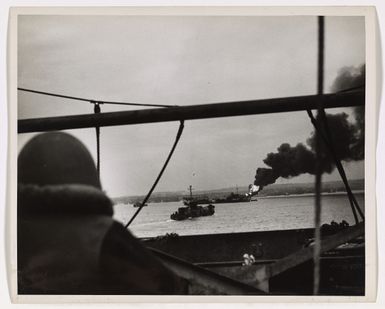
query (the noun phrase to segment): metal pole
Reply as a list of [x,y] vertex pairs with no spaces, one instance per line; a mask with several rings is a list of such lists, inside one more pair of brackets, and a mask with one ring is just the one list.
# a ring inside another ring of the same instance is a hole
[[23,119],[18,121],[18,133],[40,132],[45,131],[74,129],[96,127],[123,125],[172,121],[215,118],[220,117],[240,116],[258,114],[299,111],[311,109],[317,109],[320,101],[325,108],[356,106],[365,105],[365,94],[363,90],[354,91],[334,94],[316,95],[292,97],[233,102],[183,106],[177,107],[145,109],[140,110],[78,115],[28,119]]
[[[316,139],[316,165],[315,188],[315,194],[316,192],[315,201],[315,233],[314,256],[313,255],[314,263],[314,271],[313,294],[318,295],[319,294],[320,276],[320,264],[321,242],[320,224],[321,218],[321,201],[322,179],[322,159],[321,138],[319,133],[315,129]],[[324,17],[319,15],[318,20],[318,74],[317,91],[318,95],[322,95],[323,92],[324,70]],[[318,103],[317,118],[318,124],[323,109],[323,105],[321,101]]]
[[190,200],[192,200],[192,185],[190,185],[189,188],[190,196]]

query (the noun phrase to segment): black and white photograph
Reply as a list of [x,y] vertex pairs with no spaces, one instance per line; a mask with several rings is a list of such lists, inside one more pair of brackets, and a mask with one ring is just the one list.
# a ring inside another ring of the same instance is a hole
[[93,12],[63,13],[31,11],[15,14],[16,82],[12,87],[16,94],[17,166],[14,177],[17,184],[15,235],[16,295],[203,296],[241,296],[246,297],[303,296],[348,297],[353,301],[373,294],[367,283],[373,281],[373,247],[367,233],[375,206],[373,195],[373,174],[367,165],[374,161],[374,144],[368,141],[368,110],[372,117],[375,103],[368,99],[369,80],[373,82],[373,67],[368,66],[368,8],[349,14],[301,13],[275,14],[232,14],[230,10],[217,14],[203,10],[202,14],[183,13],[164,14]]

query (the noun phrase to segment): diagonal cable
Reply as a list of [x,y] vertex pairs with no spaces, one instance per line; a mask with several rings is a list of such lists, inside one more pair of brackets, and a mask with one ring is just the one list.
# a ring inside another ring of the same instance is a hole
[[[361,218],[365,218],[350,188],[344,169],[342,165],[335,152],[332,142],[330,132],[325,134],[321,130],[314,116],[310,110],[307,111],[313,125],[317,131],[320,135],[327,148],[332,156],[338,171],[343,181],[349,200],[353,214],[356,224],[358,223],[358,219],[356,209],[359,211]],[[322,115],[322,116],[325,121],[324,115]],[[326,131],[326,124],[325,129]]]
[[184,120],[181,120],[180,123],[178,131],[173,145],[165,162],[161,170],[151,188],[142,202],[140,206],[125,226],[125,228],[129,228],[128,227],[133,221],[147,202],[156,186],[163,174],[170,160],[179,141],[183,131],[184,127]]
[[97,102],[100,104],[122,105],[135,106],[156,107],[174,107],[177,105],[170,105],[154,104],[136,103],[126,102],[108,101],[96,100],[85,98],[78,97],[59,94],[48,92],[46,92],[35,90],[23,88],[18,87],[17,89],[20,91],[28,92],[38,94],[67,99],[89,102]]

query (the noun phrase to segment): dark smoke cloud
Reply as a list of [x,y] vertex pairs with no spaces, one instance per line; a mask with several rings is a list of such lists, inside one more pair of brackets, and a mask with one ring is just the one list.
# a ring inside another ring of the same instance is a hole
[[269,168],[258,168],[256,172],[256,174],[254,184],[261,187],[271,184],[275,183],[276,179],[281,176],[278,175],[280,174],[276,174],[273,169]]
[[351,150],[354,157],[354,160],[363,160],[364,158],[365,146],[365,111],[364,107],[355,107],[354,110],[356,125],[357,130],[355,134],[356,141],[351,145]]
[[[365,85],[365,64],[358,67],[345,67],[340,70],[337,77],[333,83],[331,90],[334,92],[342,91],[350,88],[361,87]],[[365,108],[362,106],[354,108],[354,113],[356,130],[355,135],[355,141],[351,145],[352,159],[357,160],[364,160],[365,122]]]
[[313,152],[309,150],[306,146],[300,143],[293,147],[286,143],[279,146],[276,153],[269,153],[265,159],[264,158],[264,163],[269,166],[275,171],[277,172],[280,177],[288,178],[290,177],[297,176],[303,173],[314,173],[314,168],[315,156]]
[[333,92],[337,92],[347,90],[353,88],[360,87],[365,85],[365,66],[364,64],[358,67],[343,67],[343,68],[339,70],[338,75],[334,81],[331,87],[331,91]]
[[[293,147],[286,143],[284,143],[277,148],[277,152],[269,153],[263,161],[270,168],[258,168],[256,172],[254,184],[262,187],[274,183],[279,177],[288,178],[294,177],[304,173],[315,174],[316,164],[315,141],[315,132],[312,132],[305,145],[300,143]],[[326,115],[329,130],[331,134],[332,141],[337,158],[343,161],[362,160],[364,157],[364,108],[358,106],[354,111],[355,122],[351,124],[348,120],[348,115],[344,113]],[[357,68],[353,67],[348,67],[341,69],[338,76],[334,82],[332,88],[335,92],[365,85],[365,66],[363,65]],[[330,173],[335,169],[334,160],[325,144],[322,144],[320,151],[321,159],[321,168],[324,173]],[[326,128],[322,125],[320,129],[323,135],[326,135]]]
[[[328,114],[327,117],[328,128],[331,133],[332,144],[337,156],[341,160],[348,161],[355,160],[354,154],[352,151],[352,146],[356,144],[357,140],[356,133],[357,135],[357,128],[356,124],[353,124],[348,121],[348,115],[345,113],[340,113],[338,114]],[[323,159],[325,161],[329,161],[332,165],[332,158],[329,153],[324,144],[321,144],[321,154],[326,154]],[[315,147],[316,141],[315,136],[315,132],[312,132],[311,137],[307,141],[307,143],[310,147],[313,152],[315,151]],[[326,130],[324,126],[321,126],[321,131],[323,135],[326,135]],[[325,172],[329,172],[327,169]]]

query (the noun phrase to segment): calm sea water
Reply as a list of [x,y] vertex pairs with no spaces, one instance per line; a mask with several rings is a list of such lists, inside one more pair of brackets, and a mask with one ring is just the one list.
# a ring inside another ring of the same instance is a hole
[[[168,233],[176,233],[180,235],[189,235],[256,231],[306,228],[314,226],[314,196],[296,196],[289,197],[260,198],[256,201],[248,203],[215,204],[215,215],[207,217],[202,217],[181,221],[172,221],[169,215],[182,206],[182,202],[152,203],[142,209],[137,217],[130,226],[131,232],[138,237],[149,237],[161,235]],[[323,195],[322,200],[322,223],[329,223],[333,220],[337,222],[345,220],[350,224],[354,224],[354,219],[347,196],[341,195]],[[137,209],[129,204],[119,204],[114,206],[114,218],[125,225]],[[363,210],[364,204],[364,194],[357,194],[356,197]]]

